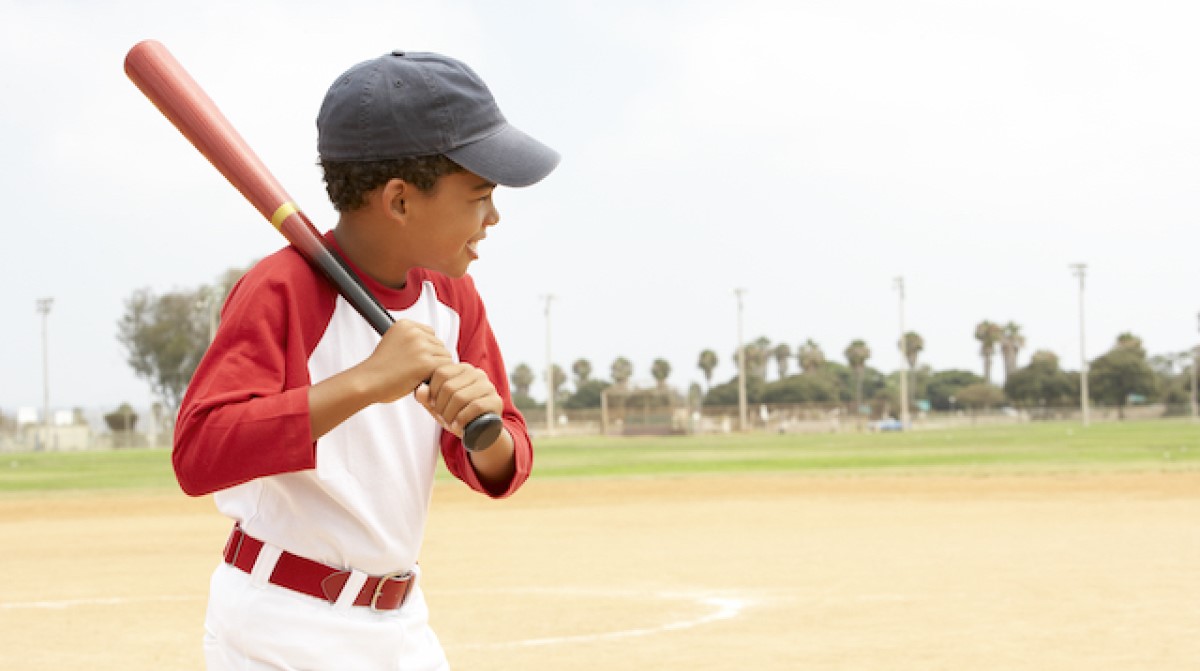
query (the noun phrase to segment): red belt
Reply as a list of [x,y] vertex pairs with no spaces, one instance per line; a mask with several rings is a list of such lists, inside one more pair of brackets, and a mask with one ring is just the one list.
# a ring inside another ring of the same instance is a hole
[[[335,568],[283,551],[269,579],[271,584],[287,588],[332,603],[336,602],[351,574],[350,570]],[[410,592],[416,576],[410,570],[379,576],[369,576],[354,602],[354,606],[368,606],[374,610],[395,610],[402,606]],[[225,562],[249,574],[263,546],[263,542],[250,536],[235,525],[224,552]]]

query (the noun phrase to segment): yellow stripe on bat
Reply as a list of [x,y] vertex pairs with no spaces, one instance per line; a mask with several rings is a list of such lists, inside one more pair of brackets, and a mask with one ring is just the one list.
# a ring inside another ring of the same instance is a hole
[[272,216],[271,221],[272,225],[277,229],[281,229],[282,223],[289,217],[299,211],[297,205],[291,201],[287,201],[279,206]]

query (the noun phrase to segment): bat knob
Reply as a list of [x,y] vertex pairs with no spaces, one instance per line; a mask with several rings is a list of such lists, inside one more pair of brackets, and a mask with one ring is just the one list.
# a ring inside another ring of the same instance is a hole
[[503,428],[502,418],[494,413],[485,413],[468,423],[464,430],[463,439],[464,447],[471,452],[481,452],[494,444]]

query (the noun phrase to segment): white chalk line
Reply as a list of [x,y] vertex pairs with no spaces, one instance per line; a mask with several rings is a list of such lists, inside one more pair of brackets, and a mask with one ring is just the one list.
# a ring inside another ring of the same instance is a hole
[[159,596],[133,597],[117,597],[52,600],[21,602],[0,602],[0,610],[62,610],[76,607],[89,606],[119,606],[137,603],[154,602],[167,602],[203,600],[207,597],[200,595],[189,596],[181,595],[161,595]]
[[546,646],[640,637],[689,629],[738,617],[753,602],[744,598],[697,592],[648,592],[604,590],[537,588],[524,589],[464,590],[473,593],[489,592],[493,593],[536,594],[577,597],[619,597],[642,601],[651,600],[688,601],[710,610],[693,618],[669,621],[656,626],[640,627],[593,633],[534,638],[511,641],[455,645],[454,648],[489,649]]
[[[697,592],[650,592],[574,589],[528,588],[517,589],[466,590],[471,593],[488,593],[535,594],[572,597],[617,597],[635,600],[686,601],[707,609],[707,612],[691,618],[669,621],[658,625],[592,633],[535,638],[491,643],[461,644],[454,648],[487,649],[547,646],[641,637],[689,629],[738,617],[753,601],[744,598]],[[161,595],[159,596],[91,598],[18,602],[0,602],[0,611],[13,610],[62,610],[91,606],[121,606],[139,603],[193,601],[206,599],[201,595]]]

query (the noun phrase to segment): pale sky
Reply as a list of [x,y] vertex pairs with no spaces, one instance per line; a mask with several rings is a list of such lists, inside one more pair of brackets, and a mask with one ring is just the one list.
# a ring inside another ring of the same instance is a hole
[[744,334],[796,346],[812,337],[836,361],[852,339],[864,338],[874,353],[868,364],[887,372],[897,368],[900,304],[892,279],[905,277],[904,325],[925,337],[924,364],[982,372],[973,327],[983,319],[1021,324],[1028,343],[1019,362],[1040,348],[1054,351],[1068,369],[1080,368],[1079,289],[1068,264],[1087,262],[1086,354],[1097,357],[1125,330],[1142,337],[1150,354],[1177,352],[1196,345],[1200,234],[1200,5],[1190,2],[888,0],[693,2],[518,0],[201,2],[0,0],[1,181],[8,247],[0,268],[3,339],[0,349],[0,413],[42,404],[41,296],[55,298],[48,326],[51,407],[149,405],[149,385],[133,376],[115,326],[135,289],[191,289],[277,249],[283,241],[126,79],[121,65],[127,49],[146,37],[162,41],[201,84],[322,231],[335,223],[315,165],[315,113],[328,84],[348,66],[395,49],[437,51],[463,59],[483,75],[510,121],[560,151],[564,162],[545,182],[527,189],[501,189],[495,197],[503,217],[472,266],[509,365],[545,369],[545,295],[552,295],[552,358],[565,369],[582,356],[603,378],[618,355],[633,361],[636,379],[648,382],[653,359],[668,358],[675,387],[702,380],[698,352],[711,347],[721,359],[715,380],[730,379],[737,342],[737,288],[745,288]]

